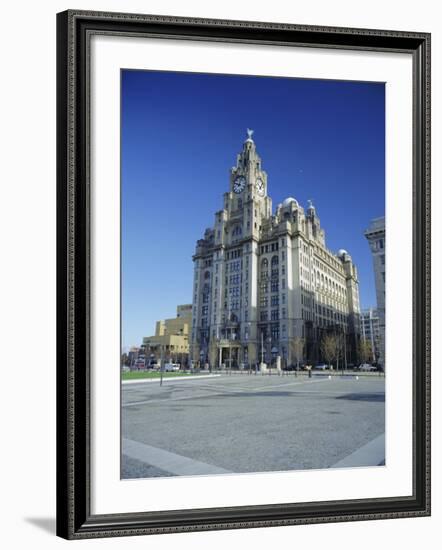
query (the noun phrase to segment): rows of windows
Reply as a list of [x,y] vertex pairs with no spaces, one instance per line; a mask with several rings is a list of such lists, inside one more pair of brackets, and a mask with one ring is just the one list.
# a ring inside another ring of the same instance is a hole
[[235,259],[241,257],[242,253],[242,250],[240,249],[234,249],[236,250],[228,251],[226,254],[226,259],[228,260]]
[[226,272],[230,271],[231,272],[236,272],[240,271],[241,267],[241,261],[239,260],[231,262],[228,264],[226,264]]
[[318,271],[313,271],[315,277],[314,282],[316,283],[316,287],[323,290],[330,291],[338,295],[342,298],[345,298],[345,288],[342,286]]
[[342,266],[337,263],[331,256],[323,256],[332,264],[334,269],[330,269],[326,264],[316,258],[313,260],[314,266],[321,269],[325,273],[333,279],[338,280],[342,278],[343,274],[343,270]]
[[261,245],[260,249],[260,253],[263,254],[265,253],[278,251],[279,247],[279,243],[277,242],[273,242],[275,243],[270,243],[265,245]]

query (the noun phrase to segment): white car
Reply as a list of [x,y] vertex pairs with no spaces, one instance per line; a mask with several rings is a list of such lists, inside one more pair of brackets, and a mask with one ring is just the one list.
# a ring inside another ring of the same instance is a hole
[[324,364],[319,364],[321,365],[317,365],[312,368],[315,370],[326,370],[330,367],[328,365]]
[[179,364],[171,363],[166,363],[164,366],[164,371],[167,372],[175,372],[180,370],[180,366]]
[[365,372],[369,372],[376,371],[376,367],[373,366],[369,364],[365,363],[366,364],[362,364],[359,366],[359,370]]

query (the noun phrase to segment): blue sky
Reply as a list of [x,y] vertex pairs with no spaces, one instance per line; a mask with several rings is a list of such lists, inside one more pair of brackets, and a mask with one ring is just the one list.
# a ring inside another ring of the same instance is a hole
[[326,234],[326,244],[333,252],[344,247],[351,255],[359,270],[361,307],[376,306],[371,254],[363,233],[372,218],[385,215],[385,99],[384,84],[266,77],[122,70],[122,131],[122,347],[140,344],[143,336],[154,334],[155,320],[174,316],[177,304],[190,303],[193,272],[192,257],[196,240],[202,237],[205,228],[213,225],[214,213],[222,207],[222,194],[229,189],[229,172],[246,137],[246,128],[254,129],[254,140],[268,176],[268,192],[275,208],[285,197],[294,196],[304,207],[311,198]]

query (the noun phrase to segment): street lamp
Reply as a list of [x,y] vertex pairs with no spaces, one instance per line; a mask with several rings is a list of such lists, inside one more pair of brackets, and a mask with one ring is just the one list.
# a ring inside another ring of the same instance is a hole
[[264,329],[262,329],[261,332],[261,362],[263,365],[264,361]]
[[268,357],[270,361],[270,365],[271,367],[271,362],[272,356],[271,347],[272,339],[270,335],[269,335],[266,340],[267,344],[267,359]]

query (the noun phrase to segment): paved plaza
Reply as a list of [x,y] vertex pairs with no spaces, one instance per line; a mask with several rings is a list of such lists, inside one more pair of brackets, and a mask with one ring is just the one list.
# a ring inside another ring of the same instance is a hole
[[385,464],[385,378],[377,376],[335,376],[329,379],[328,375],[294,376],[224,374],[219,376],[181,379],[165,379],[161,387],[158,380],[122,385],[122,478],[129,478],[295,470],[339,467],[376,466]]

